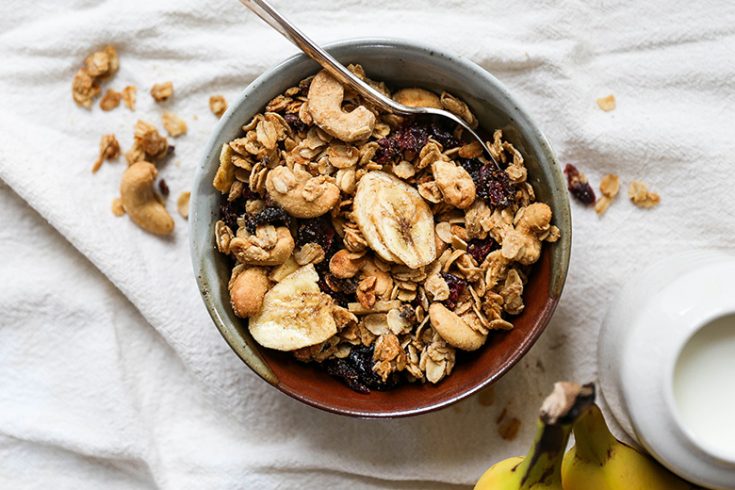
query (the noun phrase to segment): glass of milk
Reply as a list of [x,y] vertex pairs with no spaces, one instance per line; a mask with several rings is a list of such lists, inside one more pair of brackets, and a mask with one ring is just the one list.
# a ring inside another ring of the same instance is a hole
[[687,480],[709,488],[735,490],[735,256],[717,251],[698,251],[672,256],[647,268],[625,285],[611,304],[601,329],[598,346],[598,362],[601,392],[608,407],[623,430],[663,464]]

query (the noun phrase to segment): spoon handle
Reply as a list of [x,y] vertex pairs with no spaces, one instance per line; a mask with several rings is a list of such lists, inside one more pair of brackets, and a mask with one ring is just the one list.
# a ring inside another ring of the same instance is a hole
[[327,72],[339,81],[356,91],[373,104],[386,111],[399,114],[412,114],[416,111],[397,103],[379,92],[357,77],[328,53],[316,44],[278,12],[265,0],[239,0],[243,4],[323,67]]

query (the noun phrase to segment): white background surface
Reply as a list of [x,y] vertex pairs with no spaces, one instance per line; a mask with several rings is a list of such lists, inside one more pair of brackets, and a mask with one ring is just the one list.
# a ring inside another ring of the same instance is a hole
[[[192,170],[216,121],[207,108],[208,96],[222,92],[230,101],[254,77],[296,50],[233,1],[5,1],[0,6],[0,175],[0,350],[0,488],[115,488],[446,488],[451,484],[472,484],[490,463],[526,450],[538,404],[555,379],[595,379],[595,340],[609,298],[632,271],[672,250],[707,247],[732,250],[735,242],[733,93],[735,88],[735,3],[724,1],[581,2],[339,1],[276,2],[277,6],[319,42],[378,35],[416,39],[468,57],[495,74],[520,100],[547,134],[561,162],[574,161],[596,185],[606,172],[618,173],[625,185],[639,177],[663,196],[660,208],[640,211],[621,196],[602,219],[575,204],[572,262],[564,297],[549,328],[527,357],[497,385],[494,406],[480,406],[476,397],[438,413],[397,421],[354,420],[322,413],[284,397],[257,378],[233,355],[209,321],[196,290],[188,258],[186,223],[178,217],[174,240],[159,240],[140,231],[125,218],[114,218],[109,211],[125,161],[105,165],[96,176],[89,172],[101,133],[115,132],[125,149],[131,144],[133,122],[140,117],[160,125],[161,110],[146,93],[152,83],[173,79],[177,94],[165,107],[188,121],[190,134],[176,141],[176,158],[160,171],[171,187],[170,210],[179,192],[191,189]],[[121,70],[108,86],[118,90],[130,83],[139,87],[138,111],[86,111],[73,105],[70,94],[71,77],[89,50],[113,42],[121,56]],[[498,438],[495,417],[505,408],[524,421],[519,439],[509,444]],[[614,92],[619,108],[610,114],[598,110],[593,99]]]

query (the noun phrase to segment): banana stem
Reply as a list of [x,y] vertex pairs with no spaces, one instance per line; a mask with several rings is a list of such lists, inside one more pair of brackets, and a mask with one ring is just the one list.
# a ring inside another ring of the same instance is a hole
[[574,427],[576,454],[577,458],[602,466],[609,460],[612,455],[612,451],[617,441],[610,431],[605,421],[603,414],[597,405],[593,405],[579,420]]
[[592,384],[582,386],[572,383],[555,383],[554,391],[543,403],[537,426],[537,431],[532,448],[517,469],[521,475],[521,490],[532,489],[535,485],[556,486],[561,487],[561,465],[568,440],[572,431],[572,426],[579,416],[594,404],[595,390]]

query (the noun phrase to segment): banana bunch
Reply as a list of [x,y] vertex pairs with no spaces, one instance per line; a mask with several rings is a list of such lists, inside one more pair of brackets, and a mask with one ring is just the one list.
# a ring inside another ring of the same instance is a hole
[[[527,456],[509,458],[493,466],[485,472],[475,486],[475,490],[686,490],[695,488],[677,477],[649,457],[618,441],[610,432],[600,410],[594,403],[594,386],[562,382],[555,384],[554,392],[544,401],[541,410],[535,440]],[[576,445],[564,456],[564,452],[572,430],[575,436]]]
[[651,458],[620,442],[610,432],[600,409],[594,404],[577,422],[574,427],[575,445],[564,458],[562,466],[562,480],[564,490],[686,490],[694,487],[677,477]]
[[575,421],[594,401],[595,393],[593,384],[581,386],[573,383],[560,382],[555,384],[553,393],[544,400],[541,408],[535,440],[526,458],[516,457],[505,460],[493,466],[485,472],[475,486],[475,490],[562,490],[561,467],[565,449]]

